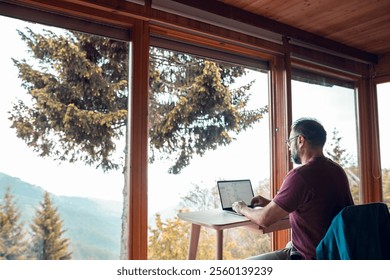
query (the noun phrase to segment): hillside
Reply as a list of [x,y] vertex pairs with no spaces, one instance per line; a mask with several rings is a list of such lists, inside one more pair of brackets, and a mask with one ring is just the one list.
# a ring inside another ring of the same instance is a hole
[[[74,197],[58,196],[51,194],[51,197],[60,215],[64,222],[65,236],[71,240],[72,259],[102,260],[119,259],[121,226],[121,218],[122,204],[119,202],[105,201],[86,198]],[[0,172],[0,199],[3,198],[5,190],[9,187],[22,214],[22,219],[28,227],[40,202],[42,201],[45,190],[38,186],[33,185],[16,178]]]

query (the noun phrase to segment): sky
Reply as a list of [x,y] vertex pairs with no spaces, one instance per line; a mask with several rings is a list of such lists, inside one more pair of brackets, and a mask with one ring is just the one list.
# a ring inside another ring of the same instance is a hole
[[380,146],[381,162],[382,168],[390,169],[390,127],[388,123],[390,116],[389,108],[390,100],[390,82],[378,85],[378,105],[379,127],[380,141],[381,145]]
[[[28,57],[23,43],[19,38],[16,29],[24,29],[26,22],[0,17],[3,38],[7,38],[7,43],[0,44],[0,81],[2,88],[0,95],[0,159],[0,171],[41,187],[57,195],[91,197],[100,199],[121,201],[124,182],[122,171],[113,171],[105,173],[98,169],[82,164],[58,163],[48,158],[40,158],[21,140],[15,136],[15,131],[11,129],[7,113],[17,98],[25,98],[26,94],[20,85],[21,81],[17,78],[18,73],[10,57],[19,58]],[[258,126],[240,134],[232,145],[208,152],[204,157],[195,157],[189,168],[184,169],[180,177],[166,173],[170,163],[165,161],[159,161],[149,167],[148,173],[149,189],[149,211],[155,212],[174,205],[195,185],[203,187],[213,187],[217,179],[235,179],[250,178],[253,184],[269,177],[269,145],[270,141],[268,116]],[[354,95],[350,90],[320,87],[313,88],[299,83],[293,83],[293,119],[305,116],[317,117],[324,125],[330,138],[334,127],[338,129],[343,137],[343,144],[356,156],[357,145]],[[379,107],[382,143],[390,143],[390,130],[384,125],[388,119],[389,111],[386,107],[390,103],[389,84],[380,88],[379,101]],[[256,83],[253,88],[253,102],[257,104],[267,104],[268,77],[264,74],[253,72],[248,76],[256,78]],[[382,167],[390,167],[389,146],[382,146]],[[160,193],[166,194],[163,202]],[[319,106],[308,106],[308,102],[314,104]]]

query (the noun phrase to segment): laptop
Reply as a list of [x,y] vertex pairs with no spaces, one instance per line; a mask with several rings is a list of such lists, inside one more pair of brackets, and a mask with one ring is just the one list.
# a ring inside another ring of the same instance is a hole
[[253,188],[249,179],[244,179],[242,180],[229,180],[217,181],[217,185],[220,197],[222,209],[224,211],[237,214],[232,208],[232,204],[237,201],[244,201],[248,207],[252,207],[251,205],[251,201],[254,196]]

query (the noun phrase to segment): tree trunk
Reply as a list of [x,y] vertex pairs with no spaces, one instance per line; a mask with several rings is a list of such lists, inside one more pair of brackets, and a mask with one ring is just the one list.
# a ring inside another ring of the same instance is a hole
[[122,194],[123,194],[123,199],[122,222],[121,239],[120,258],[122,260],[128,260],[128,233],[129,205],[129,188],[130,184],[129,171],[129,155],[128,151],[130,146],[129,143],[130,136],[129,133],[129,124],[127,124],[126,129],[126,134],[125,156],[125,160],[123,172],[124,176],[124,186]]

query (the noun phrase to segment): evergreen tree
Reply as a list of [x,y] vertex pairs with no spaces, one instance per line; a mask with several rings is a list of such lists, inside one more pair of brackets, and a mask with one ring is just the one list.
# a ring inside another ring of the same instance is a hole
[[359,191],[360,179],[357,174],[358,174],[358,169],[354,160],[352,156],[348,153],[346,149],[341,146],[341,141],[344,137],[339,136],[339,132],[335,127],[332,134],[332,138],[330,143],[331,149],[326,151],[331,159],[342,166],[346,173],[349,181],[350,189],[354,201],[357,205],[359,202]]
[[[115,169],[123,165],[120,158],[114,158],[113,154],[116,148],[116,140],[126,134],[128,94],[128,43],[78,32],[63,32],[59,35],[49,31],[38,34],[27,28],[25,33],[19,31],[21,39],[25,41],[31,55],[32,61],[14,59],[23,86],[32,100],[31,105],[21,99],[12,109],[10,119],[18,137],[22,139],[42,157],[51,157],[58,160],[74,162],[79,160],[87,164],[99,166],[104,170]],[[247,92],[253,83],[232,90],[229,86],[246,73],[244,67],[219,64],[185,54],[154,48],[150,50],[150,90],[149,131],[152,162],[158,153],[175,161],[169,171],[176,174],[189,164],[193,154],[203,155],[207,150],[214,149],[219,145],[228,145],[233,139],[235,134],[244,130],[260,120],[268,107],[248,111],[245,107],[249,99]]]
[[[126,169],[122,155],[116,155],[117,141],[127,135],[128,111],[128,72],[129,50],[128,43],[78,32],[66,31],[56,34],[50,31],[45,31],[39,34],[26,27],[26,32],[19,31],[20,37],[26,44],[32,59],[13,60],[19,71],[19,76],[31,102],[21,99],[14,105],[9,118],[17,136],[42,157],[50,157],[56,160],[73,162],[80,161],[106,170],[122,168]],[[236,135],[262,119],[263,115],[268,112],[268,107],[247,110],[246,106],[250,97],[248,92],[254,82],[232,89],[237,78],[244,76],[246,72],[244,67],[211,62],[194,56],[156,48],[150,48],[149,87],[149,116],[150,162],[158,158],[169,158],[173,163],[168,171],[174,174],[180,173],[182,169],[189,165],[193,155],[202,155],[207,151],[231,143]],[[127,214],[124,210],[122,229],[122,256],[126,256],[126,228]],[[124,186],[124,209],[128,208],[128,196]]]
[[15,203],[14,197],[8,187],[0,204],[0,260],[16,260],[25,259],[26,255],[27,243],[25,239],[26,234],[24,230],[23,224],[20,220],[20,213],[18,208]]
[[208,150],[213,150],[222,145],[227,145],[234,140],[234,136],[245,130],[260,120],[267,111],[267,107],[250,110],[246,108],[250,97],[248,93],[254,81],[243,86],[231,89],[237,78],[245,75],[245,68],[241,66],[233,66],[226,63],[218,63],[189,55],[160,49],[151,48],[151,70],[149,112],[150,129],[149,130],[151,154],[150,161],[155,159],[155,150],[160,153],[162,158],[173,159],[174,163],[169,170],[170,173],[176,174],[189,164],[194,154],[203,155]]
[[341,145],[341,139],[342,141],[343,137],[339,136],[339,132],[335,127],[332,133],[332,138],[330,144],[331,150],[326,150],[326,153],[327,151],[329,157],[335,162],[339,164],[344,167],[347,167],[354,164],[354,162],[351,156],[344,147],[343,149]]
[[71,259],[71,254],[68,249],[70,240],[63,237],[64,232],[63,228],[63,221],[61,220],[56,208],[54,206],[48,192],[45,192],[43,200],[40,204],[40,209],[37,209],[35,217],[31,225],[32,235],[32,240],[30,250],[32,258],[42,260],[66,260]]
[[114,141],[124,134],[123,128],[127,122],[127,93],[128,49],[125,43],[93,36],[89,36],[82,33],[72,33],[59,35],[49,31],[43,34],[37,34],[28,28],[26,33],[19,32],[22,40],[26,42],[29,51],[32,55],[32,61],[22,60],[14,62],[18,69],[22,84],[32,99],[31,105],[22,100],[15,104],[11,114],[10,119],[18,137],[22,139],[35,151],[39,152],[39,156],[52,158],[63,161],[81,161],[86,164],[99,166],[105,170],[118,168],[120,164],[111,157],[116,146]]

